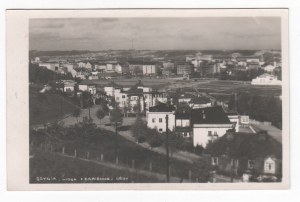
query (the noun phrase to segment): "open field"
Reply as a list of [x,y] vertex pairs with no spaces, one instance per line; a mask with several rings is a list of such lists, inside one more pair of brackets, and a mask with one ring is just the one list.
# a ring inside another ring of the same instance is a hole
[[[214,79],[182,80],[179,76],[178,78],[165,78],[161,79],[153,78],[133,78],[129,79],[119,78],[113,79],[115,83],[126,86],[132,86],[140,80],[145,86],[149,86],[154,87],[161,89],[163,88],[167,90],[168,89],[186,88],[187,91],[194,91],[195,88],[200,92],[212,93],[224,95],[229,94],[243,92],[248,92],[254,95],[273,96],[281,96],[281,86],[253,86],[250,82],[242,81],[226,81]],[[110,80],[93,80],[92,82],[98,85],[102,85],[102,86],[106,85],[112,81]]]
[[53,121],[61,118],[73,112],[75,108],[75,106],[73,105],[62,96],[61,95],[53,94],[43,94],[38,91],[42,89],[42,86],[38,85],[31,85],[29,88],[29,95],[30,125],[37,124],[41,124]]
[[253,95],[268,96],[280,96],[281,94],[281,86],[259,86],[251,85],[250,82],[238,81],[227,81],[215,80],[211,80],[208,82],[199,83],[201,84],[194,86],[201,92],[205,92],[213,94],[213,93],[220,94],[244,93],[249,93]]

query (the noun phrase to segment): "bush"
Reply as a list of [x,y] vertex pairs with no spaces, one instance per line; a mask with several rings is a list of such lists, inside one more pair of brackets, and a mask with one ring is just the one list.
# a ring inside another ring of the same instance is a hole
[[140,136],[141,137],[138,137],[137,141],[139,142],[137,143],[142,143],[146,141],[146,137],[144,136]]
[[152,136],[154,137],[150,138],[149,143],[151,147],[157,147],[161,146],[163,142],[162,138],[158,135],[155,135],[157,136]]
[[195,154],[200,155],[202,155],[204,148],[201,146],[198,145],[194,148]]

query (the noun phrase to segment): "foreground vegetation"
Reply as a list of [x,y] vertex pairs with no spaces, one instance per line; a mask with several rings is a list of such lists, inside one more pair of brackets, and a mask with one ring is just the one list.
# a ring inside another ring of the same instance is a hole
[[136,183],[149,182],[153,183],[158,182],[164,182],[164,179],[160,180],[155,178],[142,175],[135,173],[134,174],[124,169],[116,169],[110,168],[91,162],[80,161],[80,160],[73,158],[65,157],[45,152],[39,152],[41,151],[35,153],[34,157],[30,159],[30,183],[132,183],[132,182]]
[[[143,170],[149,170],[149,166],[151,162],[152,171],[158,173],[165,174],[166,170],[166,158],[165,156],[146,149],[134,143],[129,141],[113,132],[97,128],[93,123],[80,123],[74,126],[66,127],[62,126],[64,125],[54,124],[42,130],[30,130],[30,142],[34,147],[38,147],[42,144],[47,143],[51,143],[53,147],[53,151],[61,152],[63,146],[65,149],[65,154],[74,155],[74,150],[76,149],[78,157],[85,157],[89,151],[89,159],[95,159],[100,158],[101,154],[104,156],[104,160],[112,163],[116,161],[116,154],[117,154],[119,165],[131,165],[134,160],[135,168]],[[171,171],[171,176],[177,177],[181,179],[187,179],[189,171],[191,171],[193,180],[200,182],[207,182],[210,176],[209,172],[210,170],[209,163],[203,160],[193,163],[183,162],[172,158],[170,163]],[[59,173],[62,172],[58,169],[55,173]]]

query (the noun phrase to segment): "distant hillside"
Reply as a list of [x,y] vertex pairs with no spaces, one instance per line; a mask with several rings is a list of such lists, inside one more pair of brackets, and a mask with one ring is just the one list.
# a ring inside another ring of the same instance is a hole
[[60,56],[75,55],[79,55],[84,54],[91,53],[94,51],[83,50],[79,50],[63,51],[40,51],[32,50],[30,51],[29,52],[29,57],[33,57],[48,56]]

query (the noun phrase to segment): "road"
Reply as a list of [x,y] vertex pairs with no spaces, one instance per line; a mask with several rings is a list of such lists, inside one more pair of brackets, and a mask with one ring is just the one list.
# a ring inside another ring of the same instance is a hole
[[[134,143],[146,149],[148,149],[157,153],[161,154],[166,155],[166,151],[164,147],[157,147],[153,148],[147,143],[142,143],[138,144],[132,136],[130,130],[126,130],[128,131],[120,131],[118,132],[121,136]],[[108,126],[104,124],[110,124],[109,116],[105,116],[103,119],[99,120],[96,116],[96,112],[99,107],[100,106],[94,106],[90,108],[90,115],[93,120],[93,121],[97,126],[107,130],[113,131],[114,133],[115,129],[113,126]],[[171,154],[171,158],[191,163],[198,161],[202,158],[201,157],[192,153],[187,152],[183,151],[176,151]],[[64,126],[70,126],[82,121],[83,117],[88,117],[89,115],[89,110],[87,109],[82,109],[80,117],[76,118],[70,115],[66,116],[62,119],[61,120],[64,124]],[[128,117],[124,117],[123,120],[123,125],[126,126],[134,124],[135,118]],[[34,129],[40,129],[44,128],[44,124],[41,124],[33,126]]]

